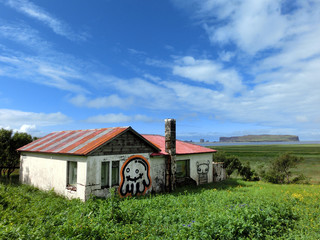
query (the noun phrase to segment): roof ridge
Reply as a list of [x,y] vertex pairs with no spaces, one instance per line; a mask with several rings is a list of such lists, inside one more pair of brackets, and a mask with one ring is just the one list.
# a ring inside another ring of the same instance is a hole
[[109,129],[124,128],[128,128],[132,126],[122,126],[120,127],[109,127],[101,128],[85,129],[81,129],[69,130],[65,130],[50,132],[53,133],[66,132],[81,131],[91,131],[96,130]]

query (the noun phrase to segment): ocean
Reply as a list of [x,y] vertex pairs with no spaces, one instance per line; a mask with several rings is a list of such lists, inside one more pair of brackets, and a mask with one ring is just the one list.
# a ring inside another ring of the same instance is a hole
[[284,145],[293,144],[320,144],[320,141],[296,141],[294,142],[206,142],[202,143],[198,142],[193,142],[196,144],[202,146],[224,146],[241,145],[276,145],[280,144]]

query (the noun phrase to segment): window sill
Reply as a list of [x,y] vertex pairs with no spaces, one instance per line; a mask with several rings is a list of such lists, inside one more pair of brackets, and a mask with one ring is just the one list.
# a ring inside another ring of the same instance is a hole
[[76,192],[77,191],[77,187],[75,186],[67,186],[66,189],[71,191],[75,191]]

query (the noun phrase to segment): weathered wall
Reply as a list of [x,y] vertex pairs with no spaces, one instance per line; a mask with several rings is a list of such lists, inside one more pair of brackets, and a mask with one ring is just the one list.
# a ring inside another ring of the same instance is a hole
[[[164,182],[159,179],[164,178],[164,163],[162,159],[154,159],[150,160],[150,155],[145,153],[140,154],[125,154],[117,155],[95,156],[88,157],[87,162],[87,178],[86,199],[92,194],[101,197],[106,197],[110,194],[108,188],[101,189],[101,165],[103,161],[109,162],[114,161],[120,161],[119,168],[120,182],[119,187],[121,191],[119,191],[120,195],[126,196],[129,195],[135,195],[144,194],[153,191],[161,191],[158,189],[162,189],[161,183]],[[138,161],[130,161],[130,159],[138,159]],[[127,192],[127,184],[130,188]],[[147,161],[147,165],[143,163]]]
[[[66,196],[70,198],[79,198],[84,200],[84,190],[86,183],[86,157],[77,156],[51,155],[47,154],[31,153],[24,153],[21,155],[20,172],[20,182],[26,184],[32,185],[40,189],[45,190],[50,190],[52,189],[59,194]],[[67,181],[67,161],[78,161],[77,172],[77,191],[71,191],[66,189]]]
[[211,161],[212,163],[212,153],[202,153],[204,154],[199,154],[181,155],[177,155],[176,158],[177,161],[190,159],[190,177],[197,182],[197,185],[207,182],[212,182],[213,180],[212,167]]
[[152,188],[151,190],[154,192],[161,192],[165,191],[165,160],[164,156],[152,156],[150,162],[151,168]]
[[223,168],[223,162],[215,162],[211,165],[213,165],[213,181],[218,182],[218,181],[222,181],[226,179],[226,170],[227,169]]
[[[109,193],[109,188],[101,189],[101,163],[104,161],[119,161],[119,167],[120,183],[118,189],[121,196],[131,196],[145,194],[151,192],[160,192],[165,190],[165,156],[158,156],[150,157],[149,153],[135,154],[129,154],[83,157],[85,156],[54,155],[31,153],[24,153],[21,157],[20,180],[23,183],[33,185],[41,189],[46,190],[54,189],[56,192],[69,198],[79,198],[85,201],[92,195],[100,197],[108,197]],[[214,181],[214,174],[212,162],[212,153],[204,153],[204,154],[176,155],[177,161],[190,159],[190,177],[200,184]],[[66,188],[67,182],[67,161],[77,161],[77,190],[73,191]]]

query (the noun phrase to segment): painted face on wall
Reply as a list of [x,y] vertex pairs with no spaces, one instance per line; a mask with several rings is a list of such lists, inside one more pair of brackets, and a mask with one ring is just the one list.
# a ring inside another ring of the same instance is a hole
[[132,156],[126,160],[122,167],[120,172],[121,174],[121,181],[119,189],[120,196],[133,196],[145,194],[145,193],[151,186],[150,167],[149,163],[145,157],[141,156]]
[[209,161],[206,163],[198,163],[197,161],[197,173],[200,174],[207,174],[209,171],[209,166],[210,162]]
[[210,163],[208,159],[207,163],[198,163],[197,161],[197,166],[198,180],[198,184],[208,183],[208,179],[209,167]]

